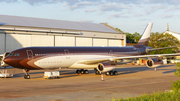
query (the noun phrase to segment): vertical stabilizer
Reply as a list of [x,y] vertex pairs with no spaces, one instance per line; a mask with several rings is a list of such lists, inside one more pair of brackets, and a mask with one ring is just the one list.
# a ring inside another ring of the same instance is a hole
[[149,23],[143,33],[142,36],[136,45],[143,45],[148,46],[148,44],[150,37],[152,26],[154,24],[150,23]]

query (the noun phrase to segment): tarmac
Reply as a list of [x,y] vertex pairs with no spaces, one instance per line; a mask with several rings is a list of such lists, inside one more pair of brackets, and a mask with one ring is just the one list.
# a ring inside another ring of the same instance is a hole
[[174,75],[175,69],[176,64],[167,64],[169,65],[164,65],[160,67],[156,71],[145,66],[135,65],[123,65],[119,66],[115,69],[119,74],[116,76],[103,76],[103,82],[101,79],[101,75],[95,75],[94,70],[89,70],[89,74],[85,74],[79,75],[75,74],[77,70],[65,69],[59,70],[61,74],[59,79],[44,79],[43,74],[45,70],[31,70],[30,73],[31,79],[24,79],[24,74],[22,69],[12,68],[6,68],[11,75],[15,72],[14,78],[0,78],[0,101],[25,101],[23,100],[30,101],[110,101],[117,98],[118,99],[131,97],[135,97],[145,94],[151,94],[155,92],[162,91],[170,90],[172,83],[171,81],[176,81],[180,79]]

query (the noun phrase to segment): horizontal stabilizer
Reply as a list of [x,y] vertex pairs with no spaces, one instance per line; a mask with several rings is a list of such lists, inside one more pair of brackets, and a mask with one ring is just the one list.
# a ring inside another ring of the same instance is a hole
[[166,47],[153,49],[148,49],[147,47],[146,52],[146,53],[151,52],[149,51],[160,50],[166,49],[175,48],[175,46],[173,47]]

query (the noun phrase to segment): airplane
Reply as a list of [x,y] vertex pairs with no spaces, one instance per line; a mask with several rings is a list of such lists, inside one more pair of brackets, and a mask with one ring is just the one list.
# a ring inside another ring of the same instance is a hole
[[177,54],[165,54],[145,55],[150,51],[162,49],[171,48],[173,47],[170,47],[160,48],[154,49],[150,47],[147,47],[149,40],[152,27],[153,23],[149,23],[144,31],[142,36],[139,41],[135,46],[131,47],[28,47],[15,50],[10,53],[4,60],[5,63],[13,67],[17,68],[24,69],[25,73],[24,78],[26,79],[30,79],[29,70],[46,69],[60,69],[64,68],[73,69],[77,69],[76,72],[78,74],[88,74],[88,69],[94,69],[95,73],[95,74],[99,74],[104,73],[111,76],[119,74],[116,72],[118,71],[113,71],[116,67],[116,65],[130,63],[138,58],[149,58],[147,61],[147,67],[151,68],[155,68],[163,64],[161,56],[175,56],[180,55],[180,54],[176,53]]
[[5,52],[4,54],[0,54],[0,68],[3,67],[5,68],[9,66],[8,64],[4,63],[4,61],[3,61],[6,56],[8,56],[10,52]]

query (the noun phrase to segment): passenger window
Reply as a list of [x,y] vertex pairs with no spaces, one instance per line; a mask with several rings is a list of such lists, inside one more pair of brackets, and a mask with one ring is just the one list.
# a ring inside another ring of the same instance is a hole
[[13,56],[15,54],[11,53],[10,52],[9,56]]

